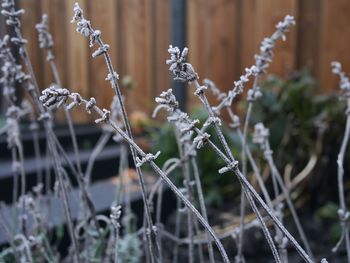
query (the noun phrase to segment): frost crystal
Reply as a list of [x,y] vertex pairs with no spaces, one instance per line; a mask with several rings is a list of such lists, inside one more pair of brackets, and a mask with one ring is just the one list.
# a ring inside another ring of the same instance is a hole
[[191,82],[199,78],[197,74],[194,70],[191,64],[185,62],[188,54],[188,49],[186,46],[181,53],[179,47],[174,47],[170,45],[168,51],[170,55],[170,59],[166,60],[166,64],[170,66],[169,69],[174,75],[174,80],[177,80],[185,82]]
[[137,165],[135,166],[140,167],[144,164],[148,162],[154,161],[160,154],[161,152],[159,151],[154,155],[150,153],[146,154],[141,160],[139,157],[136,157]]
[[52,86],[42,91],[42,96],[39,98],[45,107],[50,108],[58,108],[66,102],[70,93],[67,89],[61,88],[59,88],[55,86]]
[[265,126],[261,123],[257,123],[254,128],[253,141],[254,143],[262,145],[263,144],[268,140],[269,136],[269,129],[265,128]]
[[350,95],[350,83],[349,79],[346,75],[342,70],[342,66],[341,63],[337,62],[332,62],[331,64],[333,73],[339,76],[340,80],[340,88],[344,94],[344,97],[349,97]]
[[47,49],[51,49],[53,46],[53,40],[51,35],[48,31],[48,17],[45,13],[42,17],[42,21],[35,26],[39,34],[39,44],[40,48]]

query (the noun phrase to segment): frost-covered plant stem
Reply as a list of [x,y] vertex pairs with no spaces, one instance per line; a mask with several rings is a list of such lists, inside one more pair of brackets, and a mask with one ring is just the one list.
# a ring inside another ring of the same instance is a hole
[[[276,25],[276,31],[272,34],[270,38],[265,38],[262,42],[260,48],[260,54],[255,56],[256,62],[255,67],[257,71],[255,75],[254,83],[252,89],[248,91],[248,107],[244,124],[243,132],[242,151],[242,171],[244,176],[247,176],[247,161],[245,147],[246,147],[247,133],[253,106],[253,104],[261,95],[258,85],[259,79],[262,73],[266,72],[272,59],[273,54],[272,50],[275,45],[275,43],[279,38],[286,39],[285,35],[291,26],[295,24],[294,18],[290,16],[286,16],[284,21],[280,22]],[[244,230],[245,200],[242,194],[241,197],[241,211],[240,216],[241,224],[241,228],[239,240],[240,240],[239,245],[240,244],[238,251],[238,257],[242,259],[243,253],[243,240]],[[246,79],[241,78],[239,82],[243,83],[249,81]]]
[[[295,247],[299,253],[306,262],[313,262],[304,250],[300,246],[291,234],[287,231],[283,225],[268,207],[240,171],[237,166],[238,162],[231,157],[232,155],[227,157],[209,138],[209,134],[203,134],[199,129],[194,126],[193,129],[199,137],[202,145],[206,141],[216,154],[224,160],[227,166],[219,170],[219,173],[224,173],[232,170],[238,178],[242,185],[246,188],[248,201],[250,199],[248,195],[253,195],[253,196],[268,214],[278,227],[282,231]],[[194,70],[192,65],[186,62],[185,63],[188,52],[186,47],[181,53],[178,47],[174,47],[170,46],[168,50],[171,58],[167,60],[167,64],[170,65],[169,69],[175,76],[174,80],[179,80],[187,82],[196,82],[198,78],[197,74]],[[209,125],[213,123],[220,124],[220,119],[216,117],[212,117],[214,113],[209,111],[209,117],[205,125]],[[167,100],[162,101],[170,111],[175,106],[172,99]],[[195,95],[199,96],[202,92],[203,94],[206,87],[201,87],[197,82]],[[253,69],[247,69],[247,74],[252,74],[257,71]],[[243,84],[239,85],[236,86],[241,90]],[[291,20],[291,17],[286,17],[287,22]],[[205,108],[209,108],[204,99]],[[260,63],[264,64],[265,63],[262,58]],[[188,122],[191,127],[193,122]],[[220,140],[226,140],[223,136]],[[268,243],[273,247],[275,244]],[[281,26],[285,28],[285,23]],[[271,237],[267,238],[267,240],[271,240]],[[228,154],[230,155],[230,152],[228,148]],[[281,27],[280,23],[277,27]],[[243,79],[246,83],[246,78]],[[233,100],[228,99],[229,102]],[[227,103],[226,105],[231,105]]]
[[[65,216],[67,220],[68,231],[70,235],[73,246],[74,252],[74,263],[76,263],[80,262],[79,257],[79,249],[78,242],[75,236],[74,231],[74,226],[68,200],[68,194],[66,189],[66,185],[64,181],[64,170],[59,160],[60,160],[56,149],[53,145],[49,144],[50,152],[53,156],[54,165],[55,169],[55,173],[59,181],[61,193],[62,194],[63,204]],[[49,140],[53,141],[51,135],[48,131],[47,134],[47,138],[48,142]]]
[[[245,151],[244,155],[242,152],[242,157],[247,156],[251,165],[257,180],[266,202],[271,210],[274,210],[271,199],[269,195],[259,169],[250,151],[248,146],[246,144],[246,140],[244,140],[242,132],[240,128],[240,124],[239,117],[235,115],[229,105],[225,105],[224,108],[226,109],[231,120],[230,127],[236,130],[237,134],[238,134],[242,144],[242,151]],[[217,87],[214,82],[207,79],[204,81],[210,90],[216,97],[219,101],[226,98],[226,94],[221,92]],[[250,116],[253,103],[260,95],[258,89],[256,88],[257,78],[255,80],[252,90],[256,91],[248,93],[249,101],[247,116]],[[240,227],[240,231],[238,234],[242,231],[242,225],[245,229],[244,224],[245,204],[243,199],[246,198],[242,190],[241,200]],[[279,249],[282,262],[287,262],[287,256],[285,246],[280,246],[279,244]],[[243,254],[239,252],[235,260],[239,261],[243,261]],[[249,121],[246,121],[250,118],[248,117],[245,122],[244,127],[246,134],[248,127]],[[238,244],[240,249],[242,249],[242,241],[239,241]],[[275,229],[277,233],[281,233],[281,232],[275,225]],[[219,116],[220,114],[220,110],[217,110],[215,113]],[[279,240],[284,244],[280,236]],[[246,168],[246,164],[242,169]],[[242,235],[238,235],[241,237]]]
[[40,166],[42,161],[40,149],[39,138],[38,130],[39,128],[38,124],[34,118],[34,116],[32,120],[32,121],[29,128],[30,128],[32,135],[34,152],[37,169],[37,182],[38,184],[43,183],[43,175],[42,170]]
[[1,215],[0,217],[0,228],[6,237],[9,242],[10,245],[13,251],[13,256],[14,254],[15,260],[19,263],[21,263],[20,256],[16,248],[16,246],[15,241],[13,237],[14,237],[14,233],[11,233],[10,229],[7,226],[5,222],[2,217]]
[[[184,195],[174,184],[162,170],[157,165],[153,160],[153,158],[149,158],[147,154],[125,133],[115,122],[109,119],[109,115],[107,110],[102,110],[93,103],[91,103],[92,100],[88,101],[80,97],[80,102],[85,105],[88,112],[94,110],[101,118],[96,120],[95,122],[104,122],[110,125],[133,149],[140,157],[148,162],[151,167],[164,181],[174,193],[185,205],[189,209],[202,225],[210,234],[218,248],[223,258],[223,262],[228,263],[229,260],[225,251],[220,241],[216,236],[214,231],[203,217],[188,199]],[[76,95],[71,94],[66,96],[68,96],[74,100]]]
[[[92,28],[90,21],[86,20],[83,15],[83,10],[79,7],[78,3],[75,3],[74,10],[75,13],[72,22],[77,22],[78,27],[77,31],[85,36],[90,36],[90,47],[96,44],[100,47],[91,55],[94,57],[101,55],[104,57],[107,67],[109,73],[106,79],[110,81],[112,87],[118,99],[121,109],[122,116],[127,135],[133,140],[133,138],[130,125],[121,93],[117,80],[118,76],[114,69],[110,56],[108,52],[109,46],[102,41],[101,36],[101,32]],[[148,229],[150,231],[146,231],[147,241],[150,255],[153,263],[155,258],[153,249],[152,234],[154,235],[157,249],[159,245],[157,241],[155,227],[152,221],[149,205],[147,202],[147,198],[144,179],[142,172],[140,168],[137,164],[137,160],[136,159],[137,155],[134,149],[131,147],[130,149],[137,173],[144,203],[145,213],[147,221]]]
[[[248,106],[245,119],[244,122],[243,130],[242,143],[242,154],[241,152],[242,158],[242,171],[244,176],[247,177],[247,153],[246,155],[247,139],[248,129],[254,101],[255,101],[255,97],[253,100],[248,100]],[[239,244],[237,256],[240,261],[243,257],[243,245],[244,229],[245,207],[245,198],[243,192],[241,192],[240,214],[240,223]],[[252,90],[256,90],[259,78],[258,76],[259,75],[255,76],[254,82]]]
[[[272,151],[268,140],[269,136],[269,130],[265,128],[262,123],[255,124],[255,131],[253,137],[253,141],[259,144],[264,154],[264,157],[267,161],[272,173],[272,177],[274,190],[277,198],[278,196],[278,184],[286,200],[289,209],[291,213],[301,239],[306,250],[311,258],[314,258],[305,234],[294,206],[288,190],[284,184],[282,177],[279,172],[274,162],[272,155]],[[281,247],[284,249],[283,240],[279,240],[281,243]],[[279,204],[279,200],[277,206],[277,208]],[[277,233],[279,235],[281,234]]]
[[11,39],[11,41],[18,45],[20,52],[19,52],[30,75],[30,81],[27,82],[27,89],[29,93],[32,98],[35,105],[43,120],[44,126],[51,155],[53,156],[54,164],[54,168],[55,172],[58,177],[60,184],[62,192],[64,208],[65,213],[70,234],[74,249],[74,259],[75,263],[79,262],[79,258],[78,253],[79,253],[78,244],[76,239],[74,235],[74,231],[71,213],[68,203],[67,194],[63,181],[63,176],[61,170],[61,166],[59,162],[59,157],[57,154],[56,148],[53,142],[52,136],[54,135],[50,122],[50,113],[45,111],[43,106],[39,100],[39,90],[37,82],[34,73],[33,68],[28,55],[25,44],[26,40],[22,36],[21,32],[19,16],[24,13],[24,10],[16,10],[14,1],[10,0],[9,2],[3,1],[2,5],[7,8],[0,11],[7,19],[6,21],[8,25],[12,26],[16,37]]
[[194,83],[196,90],[195,94],[198,96],[206,109],[208,113],[210,119],[209,120],[214,126],[217,135],[226,153],[230,158],[232,160],[234,160],[232,153],[224,136],[222,132],[220,127],[221,123],[221,120],[217,117],[215,115],[204,92],[203,86],[200,86],[198,80],[195,80]]
[[[76,161],[76,167],[77,171],[73,173],[77,176],[76,177],[79,184],[81,197],[83,201],[83,206],[82,211],[85,216],[85,219],[90,216],[88,212],[90,212],[92,219],[97,230],[101,238],[100,230],[99,232],[100,227],[96,219],[96,213],[95,209],[88,192],[87,188],[88,186],[86,178],[84,178],[81,166],[78,145],[71,116],[66,106],[63,105],[65,115],[67,122],[70,135],[72,141],[73,149]],[[60,87],[62,86],[60,78],[57,67],[55,61],[55,57],[53,53],[53,45],[54,45],[52,37],[48,30],[48,18],[46,14],[44,14],[40,23],[36,25],[39,35],[39,43],[40,47],[46,51],[46,59],[49,63],[54,78],[54,82]],[[102,237],[100,241],[103,241]]]
[[[207,212],[205,204],[204,196],[202,188],[201,183],[198,166],[196,159],[196,157],[192,156],[190,156],[195,182],[196,188],[198,195],[199,207],[200,205],[201,212],[205,220],[209,223]],[[212,243],[212,241],[209,233],[207,231],[207,240],[208,248],[210,263],[214,263],[215,261]]]
[[[213,118],[212,122],[215,128],[216,134],[221,142],[228,157],[230,161],[230,166],[232,166],[232,163],[237,163],[234,158],[226,140],[223,134],[219,125],[222,121],[217,117],[216,117],[212,109],[204,92],[204,90],[199,84],[197,80],[195,80],[194,83],[196,87],[196,91],[195,94],[200,97],[201,100],[208,112],[209,118]],[[263,232],[270,247],[276,262],[281,262],[272,238],[265,223],[250,194],[242,184],[242,191],[248,199],[249,202],[261,225]],[[239,262],[245,261],[242,254],[238,254],[238,258],[235,259]],[[242,245],[242,239],[238,244],[240,249]],[[240,235],[243,231],[241,228]]]
[[[179,238],[180,236],[180,229],[181,219],[181,215],[179,212],[179,211],[181,207],[181,202],[179,198],[177,198],[176,207],[176,212],[177,210],[175,221],[175,234],[174,232],[175,237]],[[177,263],[178,261],[178,251],[179,245],[180,244],[176,243],[173,252],[173,263]]]
[[[26,105],[22,105],[23,108],[16,106],[16,101],[15,88],[16,80],[22,76],[21,66],[17,66],[15,59],[8,48],[9,37],[7,34],[0,42],[0,56],[3,63],[1,69],[3,77],[0,80],[4,88],[4,96],[8,105],[8,108],[6,114],[6,127],[8,148],[11,150],[12,162],[12,167],[14,174],[13,201],[14,205],[18,199],[18,177],[21,177],[21,195],[24,195],[26,190],[26,175],[24,169],[24,164],[23,147],[21,139],[21,134],[19,124],[20,119],[31,111],[23,107]],[[24,217],[25,213],[23,203],[22,206],[22,213],[21,215],[22,219],[20,223],[20,229],[25,230],[25,221]],[[18,221],[17,207],[14,208],[14,222]],[[16,225],[15,223],[14,232],[16,229]]]
[[338,156],[337,164],[338,166],[338,182],[339,200],[339,204],[340,208],[338,213],[339,215],[343,230],[343,239],[345,239],[347,254],[348,262],[350,262],[350,247],[349,228],[347,220],[349,216],[348,215],[347,209],[345,201],[344,186],[343,180],[344,174],[344,161],[346,148],[348,144],[350,133],[350,98],[347,98],[346,119],[346,125],[344,134],[340,150]]
[[114,258],[114,263],[119,263],[118,250],[119,233],[120,225],[119,221],[121,216],[121,206],[117,204],[115,204],[111,206],[111,212],[110,216],[111,222],[113,226],[114,234],[115,238],[114,243],[115,241]]
[[[44,14],[40,23],[36,25],[36,29],[38,30],[39,34],[39,43],[40,47],[46,51],[46,61],[49,63],[51,71],[53,75],[54,81],[59,87],[62,87],[61,81],[55,61],[55,57],[53,51],[53,45],[54,45],[52,37],[48,30],[48,15]],[[81,164],[80,162],[79,151],[76,137],[72,120],[71,116],[69,112],[65,106],[63,107],[69,130],[75,156],[77,169],[80,174],[82,174]]]
[[[193,263],[194,258],[194,242],[193,244],[194,236],[194,219],[191,212],[187,209],[187,229],[190,242],[188,245],[188,259],[190,263]],[[193,194],[191,183],[191,180],[189,172],[188,160],[181,164],[182,173],[184,177],[184,185],[189,200],[193,205],[194,201]],[[180,136],[179,132],[177,128],[175,128],[175,135],[178,148],[179,155],[182,160],[183,158],[183,151],[184,151],[183,147],[184,147],[180,140]]]
[[90,155],[85,173],[85,178],[87,185],[90,185],[91,183],[91,176],[94,163],[99,154],[100,154],[110,138],[111,135],[108,133],[103,133],[98,140],[95,146]]
[[[237,167],[238,162],[234,158],[223,134],[220,127],[221,123],[221,119],[215,115],[214,111],[210,105],[206,96],[204,92],[207,88],[206,86],[201,86],[198,81],[198,75],[195,71],[192,65],[186,62],[185,61],[188,53],[188,49],[186,47],[181,53],[178,47],[174,47],[170,46],[168,51],[171,56],[167,61],[167,64],[170,65],[169,70],[173,72],[174,76],[174,80],[181,80],[187,82],[194,82],[196,90],[194,94],[198,96],[203,104],[208,113],[209,117],[206,123],[204,124],[205,126],[212,125],[214,126],[216,133],[227,155],[228,155],[229,163],[226,167],[220,169],[219,173],[223,173]],[[280,262],[278,254],[273,241],[264,221],[263,221],[259,211],[256,207],[254,202],[246,188],[242,184],[242,187],[247,196],[253,210],[261,223],[262,228],[276,261]],[[220,150],[214,145],[216,151]],[[196,127],[195,130],[199,130]]]
[[339,207],[338,214],[342,228],[342,236],[333,249],[333,252],[336,252],[341,244],[345,239],[345,243],[347,254],[348,263],[350,260],[350,242],[348,221],[350,214],[348,210],[345,201],[344,182],[344,166],[345,152],[349,141],[350,133],[350,83],[349,79],[346,75],[342,70],[342,65],[338,62],[332,62],[332,72],[339,76],[340,81],[339,85],[342,93],[342,99],[346,100],[346,108],[345,112],[346,118],[346,125],[340,150],[338,156],[337,163],[338,167],[338,171],[337,175],[338,183]]
[[[305,261],[306,262],[313,262],[310,258],[309,256],[302,248],[295,239],[288,231],[278,219],[274,214],[274,212],[268,207],[248,181],[239,170],[237,167],[233,167],[235,168],[230,168],[238,178],[242,184],[247,190],[249,194],[253,196],[253,197],[266,212],[268,215],[276,225],[283,233],[286,237],[293,245],[301,256]],[[231,162],[230,162],[229,158],[218,149],[215,144],[208,140],[208,145],[225,161],[227,165],[230,165]]]

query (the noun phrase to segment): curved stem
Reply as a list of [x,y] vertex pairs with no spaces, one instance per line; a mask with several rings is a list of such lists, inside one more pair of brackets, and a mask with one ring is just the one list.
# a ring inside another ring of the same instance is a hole
[[[159,245],[156,236],[157,235],[153,224],[149,205],[147,201],[147,197],[146,192],[144,178],[141,169],[137,165],[136,159],[137,155],[134,149],[131,146],[130,148],[132,156],[136,169],[142,194],[147,222],[149,230],[146,234],[147,238],[148,247],[151,258],[152,263],[153,263],[155,258],[154,256],[152,240],[151,236],[148,233],[153,233],[154,237],[155,237],[156,247],[159,248]],[[114,91],[117,96],[120,107],[121,105],[121,110],[124,127],[126,128],[126,133],[133,141],[133,136],[124,103],[122,97],[118,82],[117,81],[115,75],[115,71],[112,62],[111,57],[107,51],[103,53],[108,70],[109,74],[114,77],[111,77],[111,85]],[[104,47],[105,45],[100,36],[97,37],[97,42],[100,47]],[[92,33],[94,31],[89,24],[89,29]]]
[[[347,209],[345,201],[344,184],[343,180],[344,174],[344,165],[343,165],[345,157],[345,152],[348,144],[350,133],[350,116],[349,112],[350,106],[350,98],[347,98],[347,106],[346,113],[347,115],[345,132],[343,138],[337,162],[338,166],[338,183],[339,205],[341,210],[343,211],[344,215],[347,213]],[[350,247],[349,228],[348,224],[346,220],[342,220],[341,224],[343,229],[343,235],[345,239],[346,248],[347,252],[347,257],[349,263],[350,261]]]
[[[194,225],[194,221],[191,212],[187,210],[187,227],[188,235],[191,241],[188,245],[188,257],[189,263],[193,263],[194,251],[194,242],[193,244],[194,236],[194,231],[193,229]],[[194,201],[193,194],[191,186],[191,180],[189,172],[188,160],[186,159],[185,161],[181,163],[182,175],[183,173],[184,186],[186,190],[188,197],[189,200],[193,205]],[[180,159],[183,159],[184,151],[183,147],[184,147],[182,142],[180,140],[180,136],[179,131],[175,126],[175,135]]]
[[[40,166],[42,159],[41,161],[41,156],[39,140],[38,132],[36,128],[33,128],[32,131],[33,145],[34,149],[35,159],[37,171],[37,182],[38,184],[43,183],[43,177],[42,170]],[[37,125],[34,121],[32,124]]]
[[[191,156],[191,161],[197,190],[199,203],[201,211],[202,214],[205,220],[209,223],[207,212],[205,204],[204,196],[201,184],[197,162],[195,157]],[[210,263],[214,263],[215,261],[212,243],[211,238],[209,233],[207,231],[207,238]]]
[[[296,226],[298,232],[305,248],[307,252],[312,259],[314,258],[308,241],[306,237],[305,233],[299,219],[292,201],[288,190],[285,186],[282,177],[279,172],[277,168],[271,155],[267,155],[267,160],[272,171],[274,177],[276,178],[279,185],[282,190],[284,196],[285,196],[288,207],[291,213]],[[270,148],[269,144],[268,146],[268,150]]]
[[97,157],[101,152],[107,143],[111,135],[108,133],[103,133],[98,140],[98,141],[95,146],[90,155],[85,173],[85,178],[87,185],[90,185],[91,183],[91,175],[94,164]]

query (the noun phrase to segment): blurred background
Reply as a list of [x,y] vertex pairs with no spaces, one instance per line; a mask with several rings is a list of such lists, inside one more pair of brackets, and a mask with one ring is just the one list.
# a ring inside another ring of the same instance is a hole
[[[138,144],[148,152],[163,151],[157,161],[161,165],[165,160],[178,154],[171,125],[155,123],[149,120],[155,105],[154,98],[172,86],[180,102],[194,117],[204,122],[206,117],[191,89],[172,82],[166,61],[170,44],[189,47],[189,59],[198,73],[201,81],[205,78],[213,80],[222,91],[228,91],[246,68],[255,63],[254,54],[258,52],[261,40],[274,32],[276,24],[288,14],[295,16],[297,24],[287,35],[286,42],[278,41],[274,51],[274,59],[269,70],[270,74],[262,84],[264,96],[256,104],[251,124],[262,121],[270,128],[271,143],[277,165],[283,175],[287,185],[293,190],[293,197],[313,246],[319,255],[328,253],[341,235],[341,227],[338,221],[338,192],[336,180],[336,160],[345,127],[345,103],[338,100],[338,78],[331,73],[330,62],[336,60],[341,61],[344,72],[350,72],[350,0],[72,0],[17,0],[17,5],[27,11],[21,18],[23,35],[28,41],[28,50],[40,88],[45,89],[52,83],[53,78],[44,53],[39,47],[35,24],[40,23],[43,12],[49,15],[49,30],[53,35],[55,57],[63,86],[73,92],[78,92],[85,98],[95,97],[100,108],[109,108],[114,94],[109,82],[105,80],[107,71],[103,57],[91,58],[94,48],[89,48],[89,40],[76,32],[75,25],[70,23],[73,13],[73,5],[77,1],[94,28],[101,30],[103,40],[110,45],[110,52],[115,67],[120,76],[120,82]],[[90,124],[96,116],[91,116],[81,109],[75,109],[71,111],[74,120],[84,172],[91,154],[104,136],[104,145],[96,159],[96,165],[90,170],[94,185],[93,198],[98,211],[108,211],[117,180],[105,182],[119,173],[116,163],[120,161],[120,150],[106,130]],[[211,208],[209,215],[218,226],[230,221],[235,214],[240,195],[240,185],[232,183],[231,177],[217,177],[217,171],[224,165],[209,149],[204,149],[197,155],[203,174],[203,186],[207,203]],[[0,199],[10,204],[13,174],[11,154],[7,146],[6,135],[0,138]],[[21,126],[29,188],[35,185],[37,171],[49,170],[44,160],[38,167],[35,161],[33,144],[28,121]],[[63,113],[58,112],[55,132],[70,158],[75,159],[72,145]],[[233,154],[239,159],[241,144],[236,134],[224,127],[225,134],[232,146]],[[268,178],[270,173],[261,153],[248,139],[249,145],[261,166],[264,178]],[[46,138],[43,131],[39,130],[40,151],[46,152]],[[0,100],[0,128],[5,122],[6,105]],[[238,112],[244,112],[246,105],[244,99],[234,105]],[[134,210],[142,213],[141,195],[134,195],[138,205]],[[0,29],[2,34],[8,32],[1,16]],[[350,189],[350,182],[346,177],[345,188],[347,194]],[[224,208],[227,213],[217,213],[217,207]],[[251,246],[251,254],[255,254],[259,241],[255,247]],[[323,229],[325,234],[320,237],[319,229]],[[252,179],[252,185],[257,186],[256,180]],[[345,174],[349,174],[349,169],[345,166]],[[166,197],[174,203],[173,197]],[[4,241],[0,235],[0,244]]]
[[[165,64],[169,43],[189,47],[190,51],[189,59],[196,69],[201,79],[210,78],[223,90],[231,89],[234,80],[238,79],[244,69],[254,63],[254,55],[258,50],[260,41],[274,31],[275,24],[288,13],[296,17],[297,25],[287,36],[287,42],[279,42],[275,50],[275,56],[269,72],[286,78],[295,70],[307,68],[316,79],[317,92],[327,93],[337,89],[337,80],[330,72],[330,61],[341,60],[345,71],[350,71],[350,54],[349,50],[350,36],[350,1],[344,0],[214,0],[78,0],[94,27],[101,30],[103,39],[111,46],[110,50],[116,69],[120,75],[122,86],[127,89],[127,102],[129,110],[150,113],[154,107],[154,97],[171,86],[168,68]],[[109,107],[114,92],[105,79],[107,73],[102,57],[91,59],[92,50],[88,45],[88,39],[75,32],[75,26],[70,23],[73,5],[76,0],[18,0],[18,5],[26,10],[26,14],[22,17],[24,37],[28,40],[29,50],[40,87],[45,88],[52,82],[52,77],[43,53],[39,48],[35,26],[40,20],[43,13],[48,13],[50,29],[55,42],[54,49],[59,71],[64,87],[79,92],[85,97],[94,96],[102,107]],[[74,110],[73,115],[76,123],[85,123],[89,117],[84,111]],[[189,90],[181,90],[188,93],[186,104],[193,105],[199,102]]]

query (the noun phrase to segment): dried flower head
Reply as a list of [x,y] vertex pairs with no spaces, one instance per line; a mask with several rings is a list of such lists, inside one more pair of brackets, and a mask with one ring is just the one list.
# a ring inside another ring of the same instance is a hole
[[166,60],[166,64],[170,66],[169,69],[174,75],[174,80],[177,80],[185,82],[191,82],[197,79],[198,79],[198,75],[194,70],[193,66],[189,63],[186,63],[186,58],[188,54],[188,49],[186,46],[181,53],[178,47],[170,45],[168,51],[170,55],[170,59]]
[[114,204],[111,206],[111,210],[110,217],[112,225],[117,229],[120,228],[120,224],[119,222],[121,215],[122,211],[121,210],[121,206],[119,205]]
[[35,26],[39,34],[39,44],[40,48],[45,49],[50,49],[52,48],[54,43],[53,42],[52,35],[49,33],[48,28],[48,18],[47,14],[43,14],[42,17],[42,19],[40,23],[36,24],[36,26]]
[[350,96],[350,83],[349,79],[346,75],[342,70],[342,66],[340,62],[332,62],[331,64],[333,73],[339,76],[340,80],[340,85],[339,83],[340,88],[346,98]]
[[153,112],[152,117],[155,118],[160,109],[164,108],[165,110],[170,112],[175,110],[178,109],[179,104],[175,96],[172,91],[172,89],[167,89],[169,90],[163,92],[159,95],[160,96],[155,98],[156,103],[160,104],[155,108],[155,109]]
[[74,5],[73,9],[74,13],[74,15],[71,21],[71,23],[74,23],[80,21],[82,18],[83,20],[83,11],[80,7],[78,3],[76,2]]
[[42,96],[39,98],[45,107],[50,108],[56,108],[56,109],[63,105],[67,100],[70,94],[70,93],[67,89],[61,88],[56,87],[58,86],[53,85],[48,88],[42,91]]
[[265,144],[266,140],[268,140],[269,136],[269,129],[265,128],[264,124],[262,123],[257,123],[254,128],[253,139],[253,141],[254,143],[262,145]]
[[2,4],[1,5],[2,7],[1,14],[8,19],[6,19],[6,24],[10,26],[20,26],[20,21],[19,17],[25,12],[24,9],[15,10],[15,6],[16,8],[14,0],[2,0]]
[[260,49],[260,53],[256,55],[255,54],[256,65],[259,74],[265,73],[267,69],[272,60],[273,55],[272,51],[275,45],[276,41],[280,38],[284,41],[286,38],[286,34],[291,26],[295,25],[295,20],[293,16],[289,15],[285,16],[284,20],[280,22],[276,25],[276,29],[277,29],[272,35],[272,36],[268,38],[263,38],[265,39],[261,42]]
[[[72,17],[71,23],[76,23],[77,25],[76,31],[86,37],[89,37],[93,32],[92,28],[91,30],[91,25],[90,21],[84,18],[83,11],[80,7],[78,3],[75,3],[73,10],[74,12],[73,19]],[[96,35],[95,33],[94,36]]]
[[14,147],[18,145],[19,141],[20,131],[18,123],[18,121],[20,114],[20,109],[16,106],[11,106],[7,109],[6,116],[6,123],[7,141],[7,145],[9,149]]
[[221,92],[219,88],[217,88],[216,84],[212,81],[209,79],[205,78],[203,81],[203,85],[207,87],[212,94],[218,99],[216,100],[220,100],[226,97],[226,93]]
[[249,102],[253,102],[260,98],[261,96],[262,98],[262,94],[260,90],[260,87],[256,86],[258,87],[256,87],[252,89],[248,90],[247,95],[247,99]]
[[234,114],[233,114],[231,118],[231,123],[228,125],[232,128],[239,128],[240,126],[240,120],[239,116],[238,116]]

